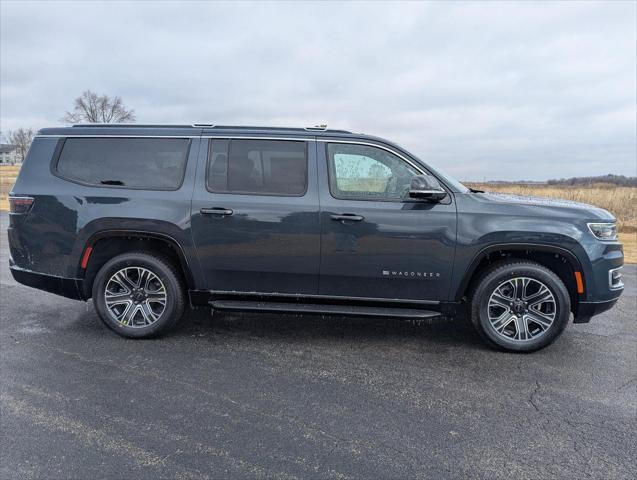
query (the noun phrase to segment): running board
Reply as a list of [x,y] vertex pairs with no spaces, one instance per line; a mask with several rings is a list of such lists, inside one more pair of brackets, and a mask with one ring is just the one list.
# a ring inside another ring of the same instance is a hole
[[355,316],[366,316],[392,318],[417,319],[426,319],[441,316],[440,312],[418,309],[362,306],[332,305],[297,303],[244,301],[224,300],[209,301],[211,308],[220,310],[241,311],[280,312],[288,312],[300,314],[321,314]]

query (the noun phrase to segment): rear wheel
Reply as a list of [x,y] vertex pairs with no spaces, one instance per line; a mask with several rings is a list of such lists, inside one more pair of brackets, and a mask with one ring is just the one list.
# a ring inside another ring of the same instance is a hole
[[120,255],[107,262],[98,272],[93,285],[93,298],[96,309],[101,319],[110,329],[123,336],[134,338],[147,338],[167,332],[182,316],[185,306],[185,294],[183,286],[175,267],[168,261],[145,252],[132,252]]
[[478,281],[470,300],[472,322],[483,338],[491,345],[506,350],[520,352],[536,351],[552,343],[564,330],[569,320],[570,312],[570,299],[568,291],[561,280],[555,273],[541,265],[533,262],[511,260],[495,265],[485,272]]

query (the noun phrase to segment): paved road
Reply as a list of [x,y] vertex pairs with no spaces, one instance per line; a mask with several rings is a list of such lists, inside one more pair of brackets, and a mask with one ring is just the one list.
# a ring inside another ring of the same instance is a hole
[[470,328],[459,321],[420,325],[391,321],[273,315],[193,313],[170,337],[149,341],[132,341],[117,337],[100,324],[91,304],[75,302],[17,285],[8,274],[6,240],[3,232],[1,247],[0,399],[1,403],[0,477],[5,478],[333,478],[634,478],[637,454],[636,373],[637,369],[636,274],[634,266],[626,268],[627,289],[618,307],[587,325],[571,325],[557,344],[532,355],[501,354],[485,348]]

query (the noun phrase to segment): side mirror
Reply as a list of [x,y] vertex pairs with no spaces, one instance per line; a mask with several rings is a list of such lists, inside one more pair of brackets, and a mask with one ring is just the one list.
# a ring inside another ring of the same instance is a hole
[[433,202],[437,202],[443,200],[447,196],[447,192],[443,189],[437,180],[433,176],[425,175],[419,175],[412,178],[410,183],[409,196],[412,198],[416,198],[428,200]]

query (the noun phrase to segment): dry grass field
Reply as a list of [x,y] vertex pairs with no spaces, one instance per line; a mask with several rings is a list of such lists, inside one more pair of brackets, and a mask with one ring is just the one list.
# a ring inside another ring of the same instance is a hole
[[8,202],[8,195],[17,177],[20,167],[18,166],[0,165],[0,211],[8,211],[9,207]]
[[[637,263],[637,188],[619,187],[609,184],[594,184],[590,186],[526,185],[514,184],[482,184],[477,183],[466,185],[479,189],[489,191],[566,199],[595,205],[610,211],[617,217],[621,239],[624,244],[626,263]],[[0,166],[0,210],[8,211],[8,193],[11,189],[19,171],[19,166]]]

